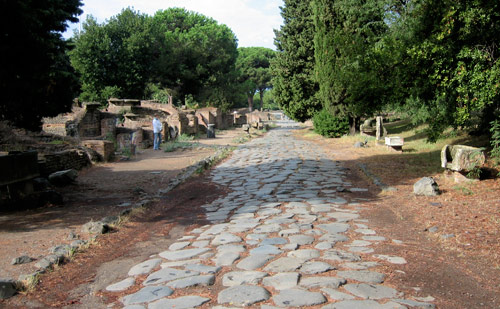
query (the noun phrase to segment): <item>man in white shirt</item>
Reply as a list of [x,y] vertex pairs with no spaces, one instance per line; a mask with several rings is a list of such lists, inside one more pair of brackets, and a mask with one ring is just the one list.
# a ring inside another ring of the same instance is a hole
[[153,123],[154,143],[154,150],[160,150],[161,138],[162,124],[158,119],[156,116],[153,119]]

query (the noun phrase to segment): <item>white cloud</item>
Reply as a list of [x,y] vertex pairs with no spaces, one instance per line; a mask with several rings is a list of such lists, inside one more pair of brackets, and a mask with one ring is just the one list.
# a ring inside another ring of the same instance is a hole
[[[120,0],[84,0],[84,12],[80,18],[81,22],[85,19],[87,14],[94,16],[99,22],[103,22],[111,17],[120,13],[123,8],[132,7],[136,10],[149,15],[153,15],[156,11],[173,7],[182,7],[188,10],[197,12],[212,18],[218,22],[227,25],[234,32],[238,39],[239,47],[260,46],[274,49],[274,34],[273,29],[278,29],[282,23],[279,7],[283,5],[283,0],[233,0],[229,1],[225,0],[154,0],[142,1]],[[74,31],[71,30],[63,36],[70,37]],[[73,30],[79,27],[77,25],[72,25]]]

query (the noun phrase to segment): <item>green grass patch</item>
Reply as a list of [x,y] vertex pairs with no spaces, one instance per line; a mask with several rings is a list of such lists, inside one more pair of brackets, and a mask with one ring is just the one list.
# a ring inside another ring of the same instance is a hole
[[166,152],[172,152],[179,149],[188,149],[192,148],[199,147],[199,143],[195,141],[197,139],[196,136],[189,135],[185,134],[180,134],[175,140],[166,142],[161,145],[161,148]]

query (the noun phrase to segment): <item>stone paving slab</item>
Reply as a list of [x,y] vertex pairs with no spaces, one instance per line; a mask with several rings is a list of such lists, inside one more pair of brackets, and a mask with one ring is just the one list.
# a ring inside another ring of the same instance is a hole
[[267,300],[271,296],[269,292],[265,289],[261,287],[257,286],[234,286],[220,292],[218,296],[218,303],[221,304],[226,304],[226,303],[239,306],[249,306],[259,302]]
[[288,290],[283,290],[277,295],[273,297],[273,302],[279,307],[297,307],[312,306],[324,303],[328,300],[320,293],[316,292],[311,292],[303,290],[297,289],[286,289]]

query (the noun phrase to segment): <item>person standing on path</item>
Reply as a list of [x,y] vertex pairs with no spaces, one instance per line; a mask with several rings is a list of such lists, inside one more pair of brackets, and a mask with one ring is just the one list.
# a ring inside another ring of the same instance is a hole
[[154,150],[160,150],[161,138],[162,125],[160,121],[158,120],[157,116],[154,116],[152,124],[153,124],[154,142]]

